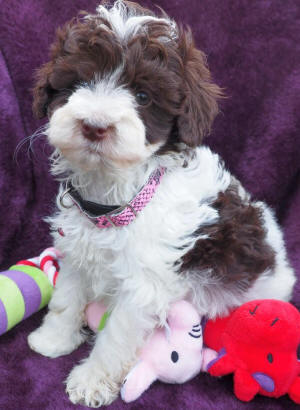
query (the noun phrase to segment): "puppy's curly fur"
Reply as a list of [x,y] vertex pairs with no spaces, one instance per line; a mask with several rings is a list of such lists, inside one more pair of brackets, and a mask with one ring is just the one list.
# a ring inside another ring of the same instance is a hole
[[[49,115],[47,137],[54,148],[52,172],[62,180],[61,195],[65,181],[71,181],[85,199],[106,204],[123,204],[132,199],[158,166],[168,169],[152,200],[130,225],[118,228],[98,229],[76,206],[62,207],[58,200],[58,212],[49,219],[55,233],[61,227],[66,236],[54,233],[54,243],[65,255],[56,288],[43,325],[29,336],[29,344],[34,350],[51,357],[69,353],[85,340],[81,330],[84,321],[84,308],[89,301],[102,300],[112,312],[106,326],[97,337],[89,358],[73,369],[67,380],[67,391],[72,402],[95,406],[110,403],[116,396],[125,373],[135,363],[138,349],[156,325],[164,325],[169,305],[180,298],[191,299],[201,314],[212,317],[226,313],[232,307],[254,298],[268,298],[289,299],[295,280],[294,274],[287,260],[282,235],[272,213],[264,203],[252,201],[249,195],[226,169],[219,157],[201,144],[217,112],[217,101],[221,94],[219,87],[212,83],[203,53],[196,48],[190,30],[185,30],[164,14],[159,17],[134,3],[117,0],[112,7],[100,5],[94,15],[86,14],[68,23],[58,31],[49,62],[38,71],[34,95],[34,112],[41,117]],[[85,134],[86,126],[92,134]]]

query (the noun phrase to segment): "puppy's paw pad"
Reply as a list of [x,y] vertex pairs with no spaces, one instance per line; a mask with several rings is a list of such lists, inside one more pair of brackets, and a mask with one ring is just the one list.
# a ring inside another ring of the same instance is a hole
[[119,386],[108,377],[103,375],[103,373],[98,369],[96,370],[86,363],[76,366],[71,372],[66,381],[66,391],[72,403],[85,405],[94,408],[109,404],[118,396],[119,390]]

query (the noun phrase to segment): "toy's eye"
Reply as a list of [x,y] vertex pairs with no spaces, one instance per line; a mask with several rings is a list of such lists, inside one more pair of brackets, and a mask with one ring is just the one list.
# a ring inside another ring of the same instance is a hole
[[297,360],[300,361],[300,345],[299,343],[297,350]]
[[174,351],[172,351],[171,356],[171,358],[172,362],[176,363],[178,361],[179,357],[178,352]]
[[250,308],[249,312],[252,316],[253,315],[254,315],[259,305],[256,305],[254,309],[253,310],[252,312]]
[[149,104],[151,100],[149,94],[147,92],[143,91],[140,91],[136,93],[136,99],[139,105],[141,105],[145,106]]
[[267,360],[271,363],[273,363],[273,355],[270,353],[268,353],[267,358]]

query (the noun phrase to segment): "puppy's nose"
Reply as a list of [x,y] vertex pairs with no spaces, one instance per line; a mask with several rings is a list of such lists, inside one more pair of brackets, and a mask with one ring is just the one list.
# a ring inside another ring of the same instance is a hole
[[92,126],[88,124],[83,121],[81,125],[81,131],[84,137],[91,141],[99,141],[105,138],[107,133],[108,128],[96,127]]

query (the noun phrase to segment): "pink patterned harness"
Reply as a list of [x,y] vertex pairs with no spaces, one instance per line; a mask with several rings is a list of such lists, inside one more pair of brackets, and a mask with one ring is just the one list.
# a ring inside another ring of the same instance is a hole
[[[166,169],[162,167],[158,167],[151,175],[146,183],[132,200],[124,205],[120,206],[110,206],[98,204],[88,201],[83,200],[77,191],[70,185],[68,186],[66,191],[60,196],[60,202],[63,207],[67,207],[63,203],[63,197],[67,194],[70,196],[73,202],[98,228],[103,228],[127,226],[136,218],[138,213],[142,211],[151,200],[158,186],[159,186]],[[60,235],[64,235],[63,231],[59,231]],[[100,209],[101,215],[96,211]]]

